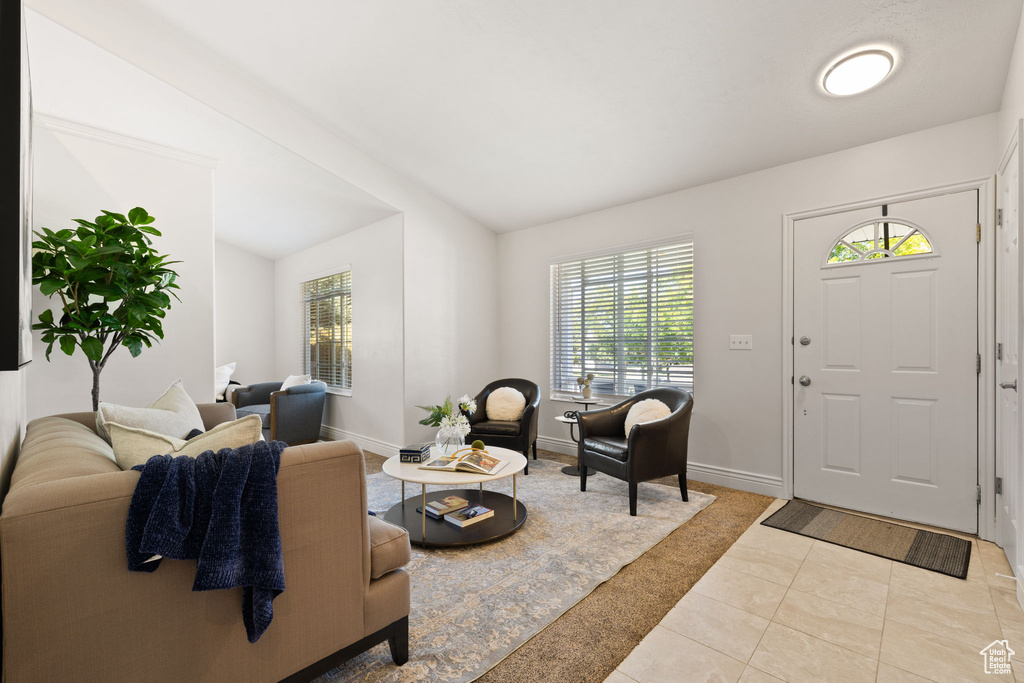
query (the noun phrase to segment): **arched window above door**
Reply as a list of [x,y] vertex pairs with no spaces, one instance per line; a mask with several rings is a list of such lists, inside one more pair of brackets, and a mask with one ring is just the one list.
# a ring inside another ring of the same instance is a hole
[[871,260],[876,260],[933,254],[933,248],[930,240],[920,228],[902,221],[880,218],[856,226],[839,239],[832,248],[826,260],[826,264],[840,264]]

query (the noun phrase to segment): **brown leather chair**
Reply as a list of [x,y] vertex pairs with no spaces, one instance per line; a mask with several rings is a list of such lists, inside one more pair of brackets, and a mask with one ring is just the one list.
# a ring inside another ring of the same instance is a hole
[[[628,482],[630,515],[637,516],[637,483],[677,474],[683,501],[687,501],[686,473],[688,434],[693,405],[692,394],[680,389],[664,387],[644,391],[616,405],[603,409],[577,413],[580,434],[578,446],[581,491],[586,491],[587,467]],[[633,404],[646,399],[657,399],[666,404],[672,412],[667,418],[634,425],[627,438],[624,430],[627,415]]]
[[[465,441],[470,442],[478,439],[489,445],[506,448],[522,452],[523,456],[529,459],[529,451],[532,445],[534,459],[537,458],[536,444],[538,428],[538,411],[541,394],[539,385],[526,379],[508,378],[490,382],[476,397],[477,411],[469,417],[471,429]],[[486,401],[491,392],[501,387],[511,387],[521,392],[526,400],[526,407],[519,422],[496,421],[488,420],[486,413]],[[528,465],[524,471],[528,475]]]

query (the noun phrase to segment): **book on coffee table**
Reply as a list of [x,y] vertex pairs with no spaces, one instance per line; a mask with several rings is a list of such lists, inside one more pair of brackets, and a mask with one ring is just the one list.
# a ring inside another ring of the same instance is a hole
[[463,456],[440,456],[420,466],[419,469],[439,471],[447,471],[454,472],[458,471],[479,474],[493,475],[502,469],[507,463],[506,461],[491,455],[484,451],[473,451]]
[[426,507],[428,516],[438,519],[449,513],[459,510],[468,506],[470,501],[457,496],[448,496],[440,500],[428,502]]
[[494,516],[494,510],[480,505],[472,505],[448,514],[444,516],[445,521],[461,528],[465,527]]

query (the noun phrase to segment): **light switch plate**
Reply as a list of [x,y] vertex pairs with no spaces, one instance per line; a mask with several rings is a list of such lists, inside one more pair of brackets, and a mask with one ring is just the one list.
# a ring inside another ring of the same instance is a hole
[[734,334],[730,335],[729,344],[729,350],[752,350],[752,335],[738,335]]

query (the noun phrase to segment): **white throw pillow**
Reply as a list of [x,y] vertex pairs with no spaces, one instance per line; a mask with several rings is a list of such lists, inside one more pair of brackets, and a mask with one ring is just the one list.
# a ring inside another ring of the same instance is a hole
[[285,390],[293,386],[303,385],[311,383],[311,374],[306,374],[304,375],[291,375],[283,382],[280,390]]
[[128,470],[137,465],[144,464],[154,455],[190,456],[195,458],[202,453],[211,450],[215,452],[225,448],[236,448],[262,440],[262,423],[259,415],[248,415],[231,422],[222,423],[203,433],[187,441],[144,429],[130,427],[109,421],[106,426],[110,434],[115,458],[122,470]]
[[497,421],[519,421],[524,413],[526,402],[525,396],[517,390],[511,387],[501,387],[491,392],[486,401],[485,407],[487,419]]
[[237,363],[233,362],[215,368],[215,397],[218,399],[224,399],[226,390],[229,385],[231,377],[236,367]]
[[625,435],[628,437],[633,426],[636,424],[644,423],[662,419],[670,415],[672,411],[666,404],[659,400],[655,399],[645,399],[634,404],[627,413],[625,424]]
[[177,438],[183,439],[194,429],[204,430],[204,423],[196,405],[185,391],[180,379],[170,385],[168,389],[147,408],[130,407],[101,402],[96,414],[97,432],[110,443],[110,437],[104,425],[109,422],[115,422],[124,426],[152,431]]

